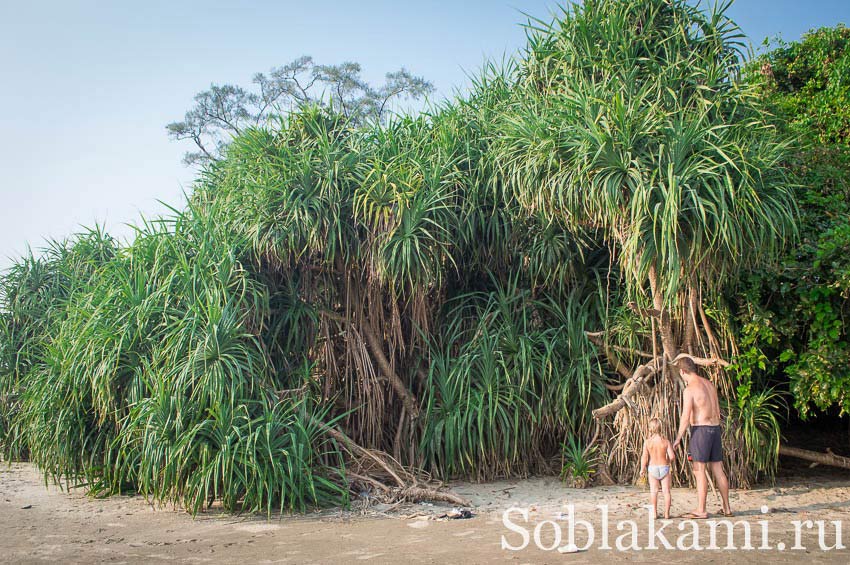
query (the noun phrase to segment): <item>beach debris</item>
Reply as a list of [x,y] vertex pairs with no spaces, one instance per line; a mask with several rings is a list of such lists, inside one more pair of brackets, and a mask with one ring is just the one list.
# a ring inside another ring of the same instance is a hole
[[459,509],[455,508],[450,511],[442,515],[437,518],[455,520],[466,519],[470,519],[476,516],[470,510],[466,509]]

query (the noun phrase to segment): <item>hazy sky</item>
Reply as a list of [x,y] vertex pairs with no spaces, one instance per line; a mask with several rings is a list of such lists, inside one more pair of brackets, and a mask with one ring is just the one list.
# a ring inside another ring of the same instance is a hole
[[[252,75],[307,53],[325,65],[354,59],[363,65],[365,77],[378,84],[385,73],[404,66],[434,82],[440,98],[465,85],[465,71],[474,71],[486,57],[499,58],[523,45],[522,12],[545,19],[558,4],[550,0],[435,0],[419,2],[374,0],[260,1],[146,1],[0,0],[0,269],[10,265],[9,257],[24,252],[27,243],[38,249],[47,237],[64,238],[85,224],[105,223],[109,231],[122,236],[131,233],[125,224],[162,210],[157,200],[181,206],[183,190],[189,191],[194,172],[181,164],[181,156],[190,146],[168,140],[163,125],[181,118],[191,104],[193,95],[216,81],[248,85]],[[757,46],[765,37],[779,34],[791,41],[812,27],[850,22],[850,0],[738,0],[731,13]]]

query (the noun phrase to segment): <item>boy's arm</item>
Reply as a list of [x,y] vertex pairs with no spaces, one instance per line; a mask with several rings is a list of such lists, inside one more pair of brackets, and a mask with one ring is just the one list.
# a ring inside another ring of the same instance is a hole
[[670,442],[668,440],[666,443],[666,452],[669,463],[675,461],[675,454],[672,446]]
[[646,474],[647,467],[648,463],[649,455],[646,441],[643,446],[640,469],[640,475],[642,476]]

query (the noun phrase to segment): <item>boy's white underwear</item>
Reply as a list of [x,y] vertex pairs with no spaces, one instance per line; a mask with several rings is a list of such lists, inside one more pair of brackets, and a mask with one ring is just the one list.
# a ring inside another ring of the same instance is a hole
[[649,475],[657,480],[661,480],[669,473],[670,469],[670,465],[648,465],[648,471]]

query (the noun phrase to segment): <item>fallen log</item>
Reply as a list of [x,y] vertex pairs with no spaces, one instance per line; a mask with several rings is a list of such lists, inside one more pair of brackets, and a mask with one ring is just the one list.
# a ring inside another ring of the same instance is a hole
[[842,468],[850,470],[850,458],[845,457],[829,453],[822,453],[803,449],[780,445],[779,454],[785,456],[792,457],[820,464]]

